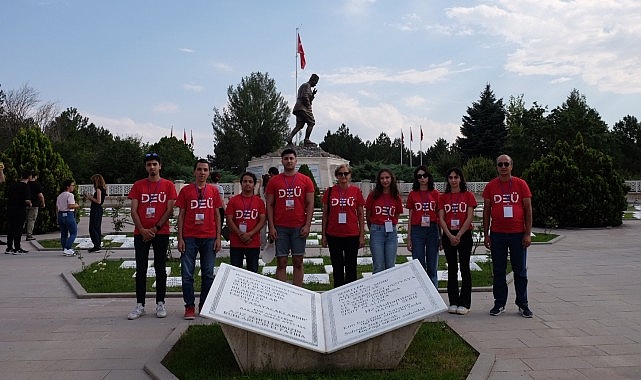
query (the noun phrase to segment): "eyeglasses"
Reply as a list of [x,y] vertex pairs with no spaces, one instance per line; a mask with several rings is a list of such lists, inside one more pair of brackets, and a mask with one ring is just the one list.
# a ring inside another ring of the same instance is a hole
[[352,173],[348,172],[340,172],[336,173],[336,176],[339,177],[346,177],[350,175]]
[[498,162],[497,165],[499,167],[509,167],[510,165],[510,163],[508,162]]
[[160,156],[156,153],[147,153],[146,155],[145,153],[145,158],[150,158],[150,157],[154,158],[158,158]]
[[428,178],[429,176],[429,174],[427,173],[418,173],[416,176],[417,179],[424,178]]

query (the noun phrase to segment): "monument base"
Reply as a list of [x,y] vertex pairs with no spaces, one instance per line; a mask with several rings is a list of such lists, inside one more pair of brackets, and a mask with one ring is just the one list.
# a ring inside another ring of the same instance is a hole
[[303,372],[337,370],[378,369],[393,369],[397,367],[418,330],[423,322],[418,321],[332,353],[321,353],[294,345],[227,324],[220,323],[221,328],[229,344],[243,374],[263,371],[286,372]]

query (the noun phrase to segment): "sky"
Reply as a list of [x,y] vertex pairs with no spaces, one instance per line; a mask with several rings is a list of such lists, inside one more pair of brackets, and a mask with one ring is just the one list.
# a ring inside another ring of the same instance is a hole
[[[467,108],[478,100],[487,83],[505,105],[511,97],[522,95],[528,109],[535,102],[550,109],[561,106],[573,89],[577,89],[610,127],[629,114],[641,119],[641,0],[587,0],[401,1],[383,0],[267,1],[262,0],[146,1],[14,0],[0,3],[0,88],[6,92],[28,86],[38,91],[42,102],[55,102],[60,113],[71,106],[93,123],[121,136],[136,136],[152,144],[167,135],[194,137],[194,153],[201,158],[213,153],[213,110],[226,108],[228,87],[235,87],[253,72],[267,73],[291,108],[294,104],[296,89],[314,72],[321,76],[313,106],[316,123],[311,139],[320,143],[328,131],[335,132],[343,124],[364,140],[374,141],[382,131],[398,139],[402,129],[408,146],[412,129],[412,151],[425,150],[440,137],[454,144]],[[296,31],[298,27],[308,66],[301,70],[296,57]]]

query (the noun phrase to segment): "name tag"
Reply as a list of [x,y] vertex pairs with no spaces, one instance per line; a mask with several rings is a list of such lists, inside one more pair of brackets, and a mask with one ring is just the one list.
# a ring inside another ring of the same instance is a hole
[[146,218],[154,218],[155,216],[155,207],[148,207],[145,214]]
[[243,223],[240,223],[242,224],[238,224],[240,225],[238,226],[241,233],[246,233],[247,231],[247,224]]
[[338,215],[338,223],[341,224],[346,224],[347,222],[347,214],[344,212],[339,212]]
[[385,227],[385,232],[392,232],[394,231],[394,227],[391,220],[387,220],[384,225]]
[[294,208],[294,199],[286,199],[285,201],[285,205],[287,210],[293,210]]
[[430,219],[429,215],[425,216],[421,216],[421,226],[424,227],[429,227],[430,225]]
[[460,225],[460,221],[457,219],[452,219],[451,222],[451,229],[454,230],[458,230]]
[[512,218],[513,216],[513,207],[511,206],[504,206],[503,209],[503,216],[506,218]]
[[205,214],[201,213],[197,213],[196,215],[195,213],[195,224],[203,224],[205,219]]

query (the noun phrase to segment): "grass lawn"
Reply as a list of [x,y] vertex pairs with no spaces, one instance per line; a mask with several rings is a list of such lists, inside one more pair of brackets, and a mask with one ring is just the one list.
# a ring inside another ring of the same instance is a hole
[[[116,259],[97,262],[90,265],[84,270],[73,275],[88,293],[110,293],[135,292],[134,269],[119,269],[124,259]],[[472,271],[472,282],[474,286],[488,286],[492,285],[491,263],[487,262],[477,263],[483,271]],[[324,266],[332,264],[329,257],[322,257],[325,265],[304,264],[304,273],[325,273]],[[324,291],[332,289],[332,275],[330,275],[330,284],[321,284],[315,283],[303,285],[306,289],[317,291]],[[171,268],[170,276],[180,276],[180,263],[178,259],[167,260],[167,266]],[[362,272],[372,272],[372,265],[363,265],[357,267],[358,278],[362,278]],[[147,278],[147,290],[151,292],[155,278]],[[222,262],[229,264],[229,257],[215,259],[217,267]],[[445,257],[439,256],[439,267],[442,271],[445,267]],[[201,280],[200,276],[196,276],[194,286],[196,290],[200,289]],[[406,256],[400,256],[396,258],[398,264],[407,262]],[[173,292],[181,292],[181,287],[168,287],[167,290]],[[446,281],[439,281],[439,287],[447,287]],[[292,281],[291,274],[288,281]]]
[[[221,330],[218,325],[191,325],[162,362],[172,373],[182,380],[191,379],[219,379],[308,380],[343,380],[352,379],[385,380],[444,379],[465,379],[479,354],[443,322],[429,322],[422,325],[398,367],[394,370],[366,370],[297,374],[284,374],[264,373],[249,375],[242,375],[233,355]],[[213,360],[202,360],[207,357]]]

